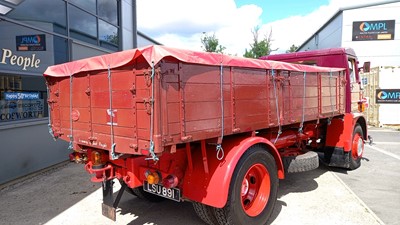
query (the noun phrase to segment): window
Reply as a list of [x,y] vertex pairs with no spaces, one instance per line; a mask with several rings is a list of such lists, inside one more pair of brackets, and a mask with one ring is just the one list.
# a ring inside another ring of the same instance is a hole
[[112,24],[117,26],[119,25],[118,16],[118,7],[117,0],[98,0],[98,13],[99,17]]
[[0,14],[4,14],[8,17],[47,31],[52,32],[73,38],[91,44],[99,46],[115,51],[119,51],[119,28],[120,24],[119,17],[120,13],[119,9],[120,0],[31,0],[9,0],[12,4],[3,10],[0,7]]
[[56,36],[53,36],[53,44],[54,60],[54,64],[59,64],[64,63],[69,61],[68,41],[67,39]]
[[0,75],[0,125],[4,122],[16,121],[41,118],[48,116],[47,105],[45,101],[47,98],[47,94],[44,79],[43,77],[35,76],[26,76],[4,75]]
[[301,61],[297,61],[291,62],[289,63],[300,64],[313,66],[317,66],[317,64],[316,60],[303,60]]
[[69,2],[77,6],[94,14],[96,14],[96,0],[69,0]]
[[348,59],[349,74],[350,78],[350,82],[352,83],[356,82],[356,80],[354,68],[355,68],[354,64],[354,60],[352,59]]
[[84,11],[73,6],[71,6],[70,8],[69,6],[70,29],[70,33],[71,37],[93,44],[97,44],[97,24],[96,17]]
[[[61,0],[24,0],[6,15],[13,19],[22,21],[33,25],[38,27],[38,23],[42,23],[41,28],[65,35],[67,34],[66,29],[66,3]],[[46,23],[51,25],[50,27],[46,26]]]
[[118,28],[112,25],[101,20],[99,20],[99,32],[100,46],[116,51],[118,50],[118,42],[119,38],[118,33]]

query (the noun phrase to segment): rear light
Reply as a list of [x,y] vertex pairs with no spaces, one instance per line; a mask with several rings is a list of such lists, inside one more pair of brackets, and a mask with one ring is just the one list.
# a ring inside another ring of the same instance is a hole
[[162,183],[164,187],[169,188],[173,188],[177,186],[178,184],[178,178],[174,175],[168,175],[167,177],[163,179]]
[[358,109],[360,112],[364,112],[367,107],[368,109],[369,105],[369,98],[367,97],[365,97],[361,99],[358,103]]
[[154,172],[146,171],[145,175],[146,179],[146,181],[150,184],[158,184],[160,181],[161,176],[160,175],[158,172]]
[[103,157],[100,151],[92,151],[91,154],[92,167],[95,169],[103,168],[105,166],[105,162],[103,161]]
[[69,155],[69,157],[71,162],[81,163],[85,163],[87,162],[87,158],[86,154],[77,152],[74,152]]
[[364,101],[360,101],[358,104],[358,111],[360,112],[364,112],[366,107],[366,106]]

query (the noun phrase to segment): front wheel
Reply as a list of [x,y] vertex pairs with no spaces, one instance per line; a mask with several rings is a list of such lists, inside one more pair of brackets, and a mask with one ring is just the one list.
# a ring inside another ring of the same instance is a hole
[[247,151],[240,159],[236,167],[231,181],[227,204],[221,209],[215,208],[215,215],[220,225],[238,225],[249,224],[259,225],[266,224],[273,210],[277,198],[278,182],[276,163],[272,155],[259,145],[256,145],[247,150]]
[[361,164],[361,160],[364,150],[363,130],[359,124],[355,124],[357,125],[354,128],[352,142],[351,151],[349,155],[349,159],[350,165],[349,169],[353,170],[358,168]]

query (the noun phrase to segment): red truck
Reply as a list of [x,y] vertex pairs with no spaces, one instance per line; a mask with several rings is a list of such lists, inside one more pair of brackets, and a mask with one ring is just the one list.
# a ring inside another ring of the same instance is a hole
[[[284,179],[286,173],[300,172],[314,169],[319,166],[319,154],[328,165],[353,169],[359,167],[367,134],[366,121],[361,112],[349,111],[349,71],[343,68],[320,67],[265,60],[239,58],[219,54],[191,51],[159,46],[149,46],[144,48],[130,50],[76,61],[49,67],[44,74],[48,86],[49,130],[54,138],[60,138],[70,143],[71,159],[84,164],[87,171],[93,175],[92,182],[102,182],[103,192],[102,214],[111,219],[116,220],[116,208],[125,190],[150,201],[157,201],[166,198],[176,201],[191,201],[199,217],[208,224],[266,224],[276,202],[279,179]],[[113,183],[117,180],[122,184],[117,196],[113,196]]]

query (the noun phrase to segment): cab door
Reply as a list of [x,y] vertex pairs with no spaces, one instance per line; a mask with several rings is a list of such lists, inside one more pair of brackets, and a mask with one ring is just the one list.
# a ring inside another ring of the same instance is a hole
[[358,71],[356,61],[354,58],[349,57],[347,61],[348,65],[347,71],[349,75],[349,77],[350,95],[349,95],[351,104],[350,109],[351,112],[357,112],[358,110],[358,104],[362,97],[361,94],[362,94],[361,89],[361,84],[360,79],[358,75]]

